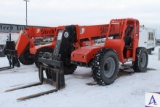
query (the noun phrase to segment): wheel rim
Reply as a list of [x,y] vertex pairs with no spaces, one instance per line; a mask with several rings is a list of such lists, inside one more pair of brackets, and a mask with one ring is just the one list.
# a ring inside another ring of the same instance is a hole
[[144,53],[142,53],[140,61],[140,65],[141,67],[145,67],[146,63],[146,54]]
[[110,57],[106,59],[103,66],[104,71],[104,75],[108,78],[109,78],[114,74],[115,68],[115,64],[116,66],[114,59],[111,57]]

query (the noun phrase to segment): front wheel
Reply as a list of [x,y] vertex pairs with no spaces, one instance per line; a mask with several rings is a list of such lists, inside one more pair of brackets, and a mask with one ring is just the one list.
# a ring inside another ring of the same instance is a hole
[[19,58],[20,62],[24,65],[30,65],[34,63],[34,58],[33,57],[29,52],[29,50],[27,50],[23,52]]
[[68,65],[65,65],[64,68],[64,74],[73,74],[77,67],[76,65],[72,64]]
[[117,77],[117,76],[119,69],[119,60],[117,55],[116,52],[110,49],[103,49],[99,51],[96,55],[94,59],[92,64],[93,78],[99,85],[108,85],[114,82],[114,81]]
[[138,47],[136,50],[136,59],[133,63],[133,68],[135,72],[145,72],[147,68],[148,62],[148,54],[147,49],[142,47]]

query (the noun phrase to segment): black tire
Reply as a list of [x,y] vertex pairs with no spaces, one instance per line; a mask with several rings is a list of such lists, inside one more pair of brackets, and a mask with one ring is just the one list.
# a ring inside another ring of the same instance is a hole
[[147,49],[142,47],[138,47],[136,50],[136,59],[134,63],[133,61],[133,68],[135,72],[145,72],[147,68],[148,62],[148,54]]
[[23,52],[19,58],[19,61],[24,65],[30,65],[34,63],[34,58],[33,57],[29,52],[29,50],[27,50]]
[[152,53],[151,49],[149,49],[147,50],[148,54],[152,55],[150,54]]
[[38,50],[37,51],[35,55],[35,64],[37,68],[39,66],[38,62],[38,58],[42,57],[38,54],[41,52],[48,52],[53,53],[53,49],[51,48],[45,47],[43,47]]
[[117,55],[116,52],[110,49],[103,49],[98,52],[93,60],[92,67],[93,75],[93,79],[100,85],[108,85],[114,82],[117,77],[117,76],[119,69],[119,60]]
[[70,74],[74,73],[75,69],[76,71],[77,66],[73,64],[69,64],[71,65],[65,65],[64,68],[64,74]]

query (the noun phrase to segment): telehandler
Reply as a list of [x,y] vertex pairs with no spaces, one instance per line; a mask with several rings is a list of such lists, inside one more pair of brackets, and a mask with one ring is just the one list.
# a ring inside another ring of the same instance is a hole
[[[47,53],[49,52],[44,53],[42,57],[38,59],[39,65],[39,74],[40,82],[21,87],[16,88],[6,91],[11,91],[37,85],[40,85],[47,82],[56,85],[56,89],[51,90],[35,94],[20,98],[17,100],[23,100],[31,98],[50,93],[55,92],[65,87],[65,83],[64,74],[69,68],[70,71],[68,72],[73,73],[77,66],[91,67],[93,74],[93,78],[98,84],[103,86],[108,85],[113,83],[117,77],[120,62],[124,64],[129,61],[132,62],[132,67],[135,72],[145,72],[148,64],[148,55],[147,50],[143,47],[138,47],[139,33],[139,27],[140,27],[138,19],[128,18],[124,19],[112,19],[109,24],[102,25],[84,26],[73,25],[69,26],[62,26],[57,28],[58,33],[55,47],[53,53]],[[44,70],[46,72],[47,78],[44,78]]]
[[20,65],[19,60],[22,64],[26,65],[30,65],[34,63],[38,66],[37,60],[40,52],[53,52],[53,48],[54,48],[56,40],[55,38],[56,32],[56,27],[27,27],[27,28],[21,31],[20,30],[20,34],[16,44],[15,43],[14,41],[6,41],[6,46],[4,50],[4,52],[7,57],[9,61],[9,66],[7,67],[0,68],[0,71],[9,69],[14,68],[14,66],[20,67]]

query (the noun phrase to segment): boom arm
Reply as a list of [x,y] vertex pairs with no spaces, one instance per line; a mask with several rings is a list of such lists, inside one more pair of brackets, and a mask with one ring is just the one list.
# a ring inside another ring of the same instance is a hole
[[44,28],[30,27],[26,28],[26,29],[21,31],[20,34],[20,35],[17,41],[16,48],[15,48],[17,52],[18,56],[20,56],[24,51],[26,49],[27,45],[30,45],[32,47],[34,46],[34,42],[37,37],[53,37],[55,36],[56,28],[54,27],[47,28],[49,27]]

